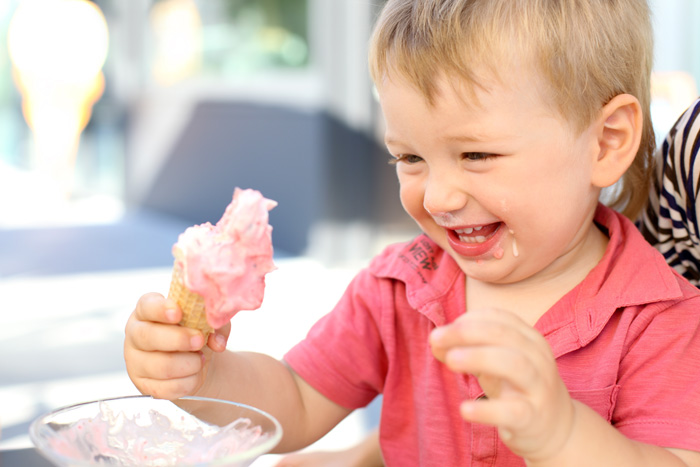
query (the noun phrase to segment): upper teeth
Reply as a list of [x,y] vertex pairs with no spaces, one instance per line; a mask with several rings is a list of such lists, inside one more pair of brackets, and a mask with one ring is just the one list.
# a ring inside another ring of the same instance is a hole
[[480,231],[482,228],[482,226],[477,226],[479,227],[461,229],[457,229],[455,230],[457,234],[461,235],[464,234],[470,234],[474,232],[475,231]]
[[473,232],[482,230],[482,225],[477,227],[460,229],[455,229],[455,231],[459,237],[460,241],[467,243],[481,243],[487,240],[485,236],[478,235],[474,236],[470,236]]

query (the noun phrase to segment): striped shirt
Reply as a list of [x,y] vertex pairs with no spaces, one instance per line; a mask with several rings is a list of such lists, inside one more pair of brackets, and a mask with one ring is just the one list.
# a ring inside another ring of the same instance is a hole
[[698,98],[676,122],[656,152],[657,174],[653,183],[648,204],[639,221],[639,227],[646,240],[662,253],[668,263],[697,287],[700,287],[700,229],[698,223],[700,208],[698,201],[700,186],[700,162],[698,158],[700,150],[700,100]]

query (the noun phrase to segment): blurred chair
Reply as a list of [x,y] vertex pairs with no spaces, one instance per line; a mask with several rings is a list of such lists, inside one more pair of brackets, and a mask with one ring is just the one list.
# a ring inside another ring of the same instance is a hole
[[386,157],[382,148],[369,136],[349,128],[325,112],[300,110],[275,105],[230,101],[201,101],[194,107],[190,118],[147,188],[133,186],[134,180],[127,179],[126,193],[143,193],[140,198],[130,200],[133,204],[183,219],[189,223],[216,222],[231,199],[234,186],[259,189],[266,197],[277,200],[280,205],[270,212],[275,248],[293,255],[302,254],[307,248],[310,229],[318,222],[349,223],[359,221],[370,222],[390,217],[384,212],[389,204],[381,200],[396,195],[394,175],[386,182]]

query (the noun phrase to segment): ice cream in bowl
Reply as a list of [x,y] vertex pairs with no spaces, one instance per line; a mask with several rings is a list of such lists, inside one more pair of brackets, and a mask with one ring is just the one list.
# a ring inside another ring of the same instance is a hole
[[248,466],[257,458],[273,449],[283,436],[279,421],[267,413],[246,405],[228,401],[195,397],[185,397],[172,401],[153,398],[149,396],[130,396],[120,398],[101,400],[60,408],[38,418],[30,425],[30,438],[42,455],[58,466],[130,465],[137,466]]

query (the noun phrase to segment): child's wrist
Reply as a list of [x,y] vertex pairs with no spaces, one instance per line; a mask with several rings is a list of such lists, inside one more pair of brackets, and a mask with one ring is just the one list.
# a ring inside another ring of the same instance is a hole
[[570,461],[575,453],[575,435],[580,417],[580,403],[569,397],[570,409],[563,414],[564,422],[561,424],[556,436],[550,438],[551,443],[544,452],[526,459],[528,467],[545,467],[566,465],[570,465]]

